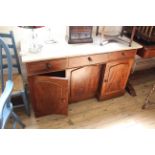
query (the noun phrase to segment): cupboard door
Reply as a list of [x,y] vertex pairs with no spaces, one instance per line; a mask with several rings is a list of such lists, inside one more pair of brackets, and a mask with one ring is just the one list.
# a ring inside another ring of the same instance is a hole
[[96,91],[97,93],[99,79],[100,75],[100,71],[101,67],[100,65],[90,65],[92,66],[87,66],[79,68],[73,69],[70,72],[70,102],[75,102],[90,98],[96,96]]
[[132,60],[128,59],[130,60],[125,60],[113,62],[107,63],[105,70],[105,74],[103,78],[102,84],[100,88],[99,100],[100,99],[106,99],[110,98],[124,94],[127,81],[130,73],[131,67],[133,63],[133,60]]
[[41,76],[36,76],[32,77],[29,77],[29,81],[30,93],[31,100],[35,115],[36,116],[41,116],[51,114],[65,114],[66,116],[68,109],[68,80],[64,78],[57,77]]

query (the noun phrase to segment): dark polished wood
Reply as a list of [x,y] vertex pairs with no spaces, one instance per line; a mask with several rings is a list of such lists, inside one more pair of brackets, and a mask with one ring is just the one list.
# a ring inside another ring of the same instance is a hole
[[122,51],[110,53],[108,56],[108,60],[111,61],[117,60],[116,61],[120,59],[124,59],[128,58],[126,59],[133,58],[134,58],[135,55],[137,50],[131,50],[127,51]]
[[102,54],[96,54],[83,56],[64,58],[60,59],[50,60],[35,62],[26,63],[27,70],[28,74],[28,80],[32,105],[36,116],[42,116],[50,114],[67,114],[67,107],[68,103],[76,102],[79,101],[94,97],[96,96],[99,100],[103,100],[111,98],[125,94],[125,88],[131,69],[136,52],[136,50],[130,50],[128,51],[121,51],[113,52]]
[[130,39],[129,44],[130,48],[135,35],[137,29],[136,26],[123,26],[122,29],[121,35],[122,37],[125,33],[125,35],[129,34],[128,38],[129,36]]
[[102,63],[106,63],[108,60],[108,54],[95,54],[97,55],[92,55],[84,56],[74,57],[68,58],[68,68],[78,67],[83,66],[94,64]]
[[108,54],[98,54],[89,56],[90,58],[90,64],[96,64],[101,63],[101,64],[105,63],[109,61],[108,56]]
[[136,32],[136,36],[141,39],[147,42],[154,42],[155,44],[155,32],[154,34],[155,30],[155,27],[153,26],[138,26]]
[[49,60],[41,61],[26,63],[27,73],[29,75],[33,75],[40,74],[56,71],[62,70],[67,68],[68,63],[67,58],[62,58],[64,59],[60,59],[56,60],[58,59],[53,60]]
[[143,48],[142,49],[138,49],[137,54],[138,55],[142,57],[143,58],[150,58],[155,57],[155,44],[154,46],[152,45],[150,46],[143,46]]
[[64,78],[57,77],[43,76],[34,76],[28,78],[29,86],[30,91],[31,101],[35,114],[36,117],[51,114],[62,114],[67,115],[68,111],[68,80]]
[[114,62],[110,62],[106,64],[105,73],[103,78],[102,85],[99,96],[98,97],[99,100],[110,98],[119,95],[117,94],[122,94],[124,93],[126,84],[130,73],[131,67],[133,63],[133,60],[131,59],[127,60],[119,60]]
[[129,46],[131,46],[131,43],[133,39],[139,42],[139,41],[142,42],[140,41],[147,43],[145,44],[155,43],[155,26],[123,26],[122,32],[122,36],[124,34],[128,36],[129,38],[130,36],[130,42]]
[[82,66],[89,65],[89,62],[90,64],[88,57],[90,56],[81,56],[79,57],[72,57],[68,59],[68,68],[78,67]]
[[82,100],[91,98],[96,96],[96,94],[98,87],[99,80],[101,68],[101,65],[89,65],[91,66],[79,67],[81,68],[72,69],[70,72],[70,95],[69,93],[70,102],[75,102],[80,101]]
[[[135,30],[134,40],[143,46],[143,48],[139,49],[138,48],[137,55],[138,55],[142,57],[143,58],[148,58],[155,57],[155,26],[137,26],[136,25]],[[126,35],[129,36],[131,35],[131,30],[135,27],[127,26],[126,28],[126,25],[123,29],[126,31]]]

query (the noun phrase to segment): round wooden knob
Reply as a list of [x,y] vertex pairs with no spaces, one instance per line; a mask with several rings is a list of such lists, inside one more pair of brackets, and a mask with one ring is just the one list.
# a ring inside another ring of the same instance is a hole
[[52,65],[49,63],[46,64],[47,69],[51,69]]
[[125,56],[125,53],[124,52],[120,53],[124,56]]
[[87,60],[92,61],[92,58],[90,57],[87,58],[89,59]]

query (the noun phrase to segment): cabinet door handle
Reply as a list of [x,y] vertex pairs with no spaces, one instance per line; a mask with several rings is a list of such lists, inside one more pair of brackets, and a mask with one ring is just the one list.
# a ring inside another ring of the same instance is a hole
[[52,65],[50,63],[46,63],[46,67],[47,69],[51,69]]
[[87,58],[89,59],[87,60],[92,61],[92,58],[90,57]]

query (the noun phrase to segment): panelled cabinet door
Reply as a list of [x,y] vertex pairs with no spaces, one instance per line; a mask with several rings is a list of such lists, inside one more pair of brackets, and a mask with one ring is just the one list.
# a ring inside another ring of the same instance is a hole
[[70,72],[70,102],[75,102],[80,101],[82,100],[91,98],[96,96],[96,94],[98,87],[99,79],[100,75],[101,65],[91,65],[89,66],[81,67],[73,69]]
[[62,114],[67,115],[68,107],[68,80],[64,78],[57,77],[43,76],[37,76],[33,77],[29,77],[29,81],[30,93],[31,100],[35,115],[38,116],[40,116],[52,114]]
[[102,84],[100,92],[99,99],[106,99],[121,95],[125,92],[125,89],[128,78],[130,73],[131,67],[133,63],[133,60],[129,60],[131,59],[127,60],[123,60],[107,63],[105,70],[105,74],[103,78]]

